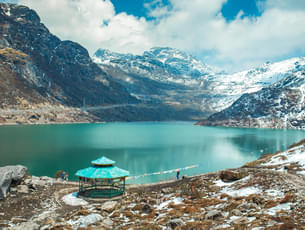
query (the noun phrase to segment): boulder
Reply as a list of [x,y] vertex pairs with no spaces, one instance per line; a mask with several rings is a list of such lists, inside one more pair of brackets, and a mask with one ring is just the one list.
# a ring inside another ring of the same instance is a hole
[[108,201],[106,202],[102,205],[101,209],[105,211],[110,212],[114,211],[115,208],[118,203],[117,201]]
[[224,182],[231,182],[239,180],[247,176],[247,173],[243,172],[234,171],[228,170],[223,170],[225,171],[221,171],[219,177],[220,175],[220,179]]
[[0,199],[5,198],[7,194],[7,192],[12,182],[18,184],[23,179],[27,172],[27,168],[25,166],[17,165],[15,166],[10,166],[0,167]]

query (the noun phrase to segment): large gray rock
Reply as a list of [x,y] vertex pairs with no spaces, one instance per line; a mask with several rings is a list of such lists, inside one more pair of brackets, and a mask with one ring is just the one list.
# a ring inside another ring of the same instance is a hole
[[21,180],[25,176],[27,172],[27,168],[25,166],[17,165],[15,166],[10,166],[0,167],[0,199],[1,199],[5,198],[8,190],[13,180],[17,182]]

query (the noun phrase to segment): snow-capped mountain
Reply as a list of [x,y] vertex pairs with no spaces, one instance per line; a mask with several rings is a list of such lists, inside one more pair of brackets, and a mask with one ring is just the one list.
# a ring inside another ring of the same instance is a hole
[[299,58],[294,58],[274,63],[268,62],[257,68],[252,69],[232,74],[216,75],[207,77],[203,84],[210,91],[213,96],[208,97],[203,99],[202,103],[203,109],[213,111],[220,111],[228,107],[242,95],[246,93],[250,93],[259,91],[264,87],[266,87],[300,70],[305,69],[305,57]]
[[146,77],[158,81],[166,83],[174,83],[183,84],[189,86],[198,86],[198,81],[201,77],[206,76],[214,75],[217,69],[207,65],[190,55],[177,49],[166,47],[156,47],[144,52],[143,55],[122,54],[113,52],[103,49],[97,50],[93,57],[93,59],[96,63],[108,65],[118,68],[130,74],[134,74]]
[[232,74],[227,74],[203,63],[187,53],[171,48],[163,48],[157,47],[144,52],[143,55],[121,54],[112,52],[108,50],[99,49],[94,55],[93,60],[107,73],[120,81],[129,91],[133,95],[141,99],[166,103],[192,106],[208,114],[210,114],[221,111],[229,107],[243,94],[257,92],[263,88],[271,85],[292,74],[305,68],[305,58],[294,58],[274,63],[268,62],[259,67],[244,71]]
[[243,95],[228,108],[218,113],[215,113],[206,120],[198,123],[201,125],[216,125],[252,127],[279,128],[305,128],[305,68],[300,65],[290,75],[285,77],[280,81],[273,84],[257,92]]

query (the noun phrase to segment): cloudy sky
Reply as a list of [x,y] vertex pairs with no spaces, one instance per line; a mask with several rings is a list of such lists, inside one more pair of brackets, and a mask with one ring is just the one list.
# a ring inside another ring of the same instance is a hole
[[267,61],[277,61],[296,56],[305,56],[305,0],[10,0],[30,7],[37,11],[43,23],[56,35],[62,39],[67,39],[75,41],[86,47],[91,55],[99,48],[106,48],[116,52],[141,54],[145,50],[155,46],[167,46],[177,48],[190,53],[209,64],[214,65],[231,72],[257,66]]

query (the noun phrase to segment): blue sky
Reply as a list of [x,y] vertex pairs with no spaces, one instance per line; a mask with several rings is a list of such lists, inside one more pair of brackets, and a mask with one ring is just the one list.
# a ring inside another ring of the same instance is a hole
[[[222,15],[226,18],[227,21],[230,21],[234,19],[242,9],[243,13],[244,11],[244,16],[247,17],[253,17],[261,15],[261,13],[258,8],[256,2],[256,0],[228,0],[223,6],[221,10]],[[152,19],[147,15],[148,11],[146,7],[145,9],[145,4],[153,2],[154,1],[142,0],[112,0],[112,2],[114,6],[117,13],[126,12],[130,14],[134,15],[138,17],[144,17],[149,20]],[[166,5],[170,5],[170,1],[164,0],[162,2],[162,4]]]
[[19,3],[30,7],[38,13],[42,21],[49,29],[53,33],[63,40],[72,40],[81,44],[93,55],[98,48],[103,48],[122,53],[142,54],[144,51],[156,46],[166,46],[176,48],[192,54],[208,64],[213,65],[230,72],[256,67],[267,61],[277,61],[298,56],[305,56],[305,0],[18,0]]

